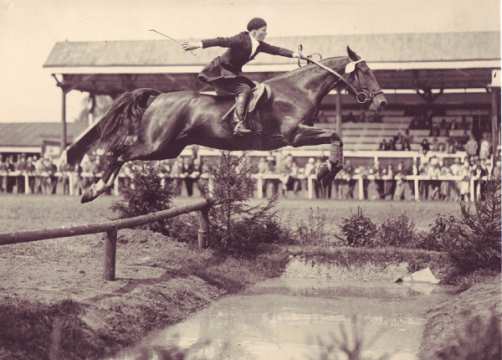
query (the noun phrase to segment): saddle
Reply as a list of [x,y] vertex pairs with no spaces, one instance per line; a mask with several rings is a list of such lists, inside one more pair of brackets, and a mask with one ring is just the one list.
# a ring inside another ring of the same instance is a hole
[[[247,113],[247,121],[249,125],[253,130],[257,132],[261,132],[261,118],[258,110],[260,105],[266,103],[270,100],[272,93],[270,86],[266,84],[262,83],[256,83],[256,87],[252,90],[250,98],[248,102],[246,111]],[[225,94],[217,94],[205,92],[200,92],[203,94],[213,96],[219,98],[224,98],[233,97],[233,95]],[[221,120],[224,121],[228,118],[232,118],[230,115],[232,114],[235,108],[235,104],[223,115]]]

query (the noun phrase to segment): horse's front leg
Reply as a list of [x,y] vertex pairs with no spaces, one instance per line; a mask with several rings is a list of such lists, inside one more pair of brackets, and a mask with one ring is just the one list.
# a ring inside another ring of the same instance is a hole
[[331,144],[330,157],[330,161],[338,166],[343,166],[343,145],[342,141],[335,131],[328,129],[324,129],[300,125],[291,133],[289,144],[296,147],[311,145]]

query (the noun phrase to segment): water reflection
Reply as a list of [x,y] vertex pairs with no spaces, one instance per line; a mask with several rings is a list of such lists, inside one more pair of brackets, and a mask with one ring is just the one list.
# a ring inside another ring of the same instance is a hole
[[[365,355],[375,357],[387,353],[393,354],[392,359],[414,359],[419,347],[423,328],[425,311],[432,305],[445,298],[446,294],[440,291],[421,291],[392,282],[400,268],[383,269],[377,272],[369,268],[348,269],[330,265],[304,262],[293,258],[282,277],[260,283],[242,294],[225,297],[183,322],[158,333],[144,342],[148,346],[159,346],[174,345],[187,348],[201,341],[208,341],[210,345],[200,347],[189,355],[188,359],[317,359],[321,350],[318,339],[323,339],[344,326],[349,327],[352,315],[357,315],[364,329],[364,338],[369,339],[378,335],[378,339],[367,349]],[[133,359],[135,355],[131,353],[123,358]]]

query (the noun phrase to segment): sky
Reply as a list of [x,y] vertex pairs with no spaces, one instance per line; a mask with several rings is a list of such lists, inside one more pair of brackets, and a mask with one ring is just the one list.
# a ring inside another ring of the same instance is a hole
[[[269,36],[349,34],[372,33],[446,32],[459,31],[500,31],[500,0],[158,0],[84,0],[0,0],[0,67],[2,71],[0,91],[0,122],[28,122],[61,121],[61,94],[49,72],[41,68],[56,41],[84,41],[158,39],[154,34],[145,30],[155,28],[175,38],[192,39],[232,35],[244,29],[249,19],[257,15],[267,19]],[[76,117],[82,106],[83,93],[73,91],[68,96],[67,118],[70,122]]]

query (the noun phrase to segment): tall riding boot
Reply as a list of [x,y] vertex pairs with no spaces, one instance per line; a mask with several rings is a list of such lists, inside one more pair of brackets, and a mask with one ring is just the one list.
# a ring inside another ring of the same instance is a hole
[[236,104],[234,112],[234,122],[237,123],[233,131],[235,135],[242,135],[250,133],[251,131],[246,125],[246,117],[247,105],[252,91],[244,91],[239,93],[236,99]]

